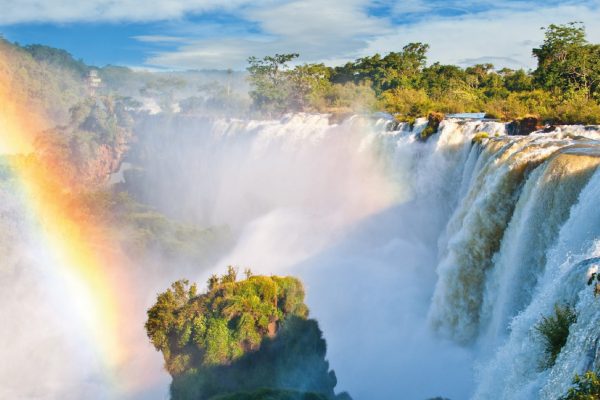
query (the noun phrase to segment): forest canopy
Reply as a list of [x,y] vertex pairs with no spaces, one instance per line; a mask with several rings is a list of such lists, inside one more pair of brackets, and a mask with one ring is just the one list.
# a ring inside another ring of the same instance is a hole
[[573,123],[600,124],[600,45],[588,43],[584,26],[580,23],[570,23],[565,25],[551,25],[544,29],[545,39],[541,46],[531,51],[537,60],[537,68],[532,71],[505,68],[498,70],[491,63],[478,64],[464,68],[458,66],[435,63],[427,65],[428,45],[423,43],[408,43],[401,51],[364,57],[337,67],[329,67],[322,64],[302,64],[292,68],[288,66],[299,54],[279,54],[259,59],[253,57],[249,59],[249,80],[252,86],[251,95],[255,108],[269,115],[299,110],[324,112],[387,111],[402,120],[410,120],[436,112],[448,113],[485,112],[488,117],[508,120],[526,117],[534,117],[550,123]]

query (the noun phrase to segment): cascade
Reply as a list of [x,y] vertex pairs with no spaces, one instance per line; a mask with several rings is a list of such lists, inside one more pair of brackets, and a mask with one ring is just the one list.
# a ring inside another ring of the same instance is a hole
[[[437,133],[424,142],[418,138],[427,120],[398,124],[387,118],[356,116],[332,125],[326,115],[297,114],[270,121],[201,118],[156,114],[137,120],[138,141],[127,156],[127,166],[112,181],[127,186],[136,196],[169,217],[203,226],[228,226],[234,238],[212,261],[195,269],[175,263],[161,269],[135,271],[136,281],[128,295],[139,317],[129,319],[131,324],[141,324],[148,304],[177,277],[202,282],[228,264],[250,266],[258,273],[298,275],[306,284],[311,315],[318,319],[328,343],[328,358],[339,379],[338,390],[347,390],[357,399],[405,398],[419,400],[434,397],[489,399],[556,399],[568,389],[574,373],[600,367],[600,305],[586,279],[600,264],[600,171],[600,128],[570,126],[519,137],[507,136],[505,123],[449,118],[442,122]],[[10,182],[1,185],[0,236],[5,297],[25,299],[13,309],[32,310],[41,297],[53,299],[48,305],[64,304],[64,296],[54,284],[44,249],[34,251],[37,228]],[[27,384],[32,396],[53,398],[68,393],[101,393],[98,366],[90,352],[66,346],[70,351],[54,351],[48,364],[27,361],[25,352],[0,350],[0,354],[14,360],[10,369],[0,368],[1,395],[11,395]],[[550,315],[555,304],[570,304],[578,313],[565,347],[552,367],[542,370],[543,345],[534,328],[543,316]],[[53,337],[20,320],[10,333],[31,343],[63,343],[59,316],[43,308],[36,316],[36,323],[52,327]],[[160,372],[161,362],[150,345],[137,347],[130,356],[143,362],[123,361],[115,375],[144,367]],[[127,393],[126,398],[163,397],[167,387],[164,379],[147,384],[148,391]],[[15,276],[15,267],[29,262],[26,281]],[[13,321],[17,316],[1,310],[0,318]],[[65,310],[72,327],[77,325],[77,317]],[[22,380],[24,376],[49,377],[33,382]],[[86,333],[72,329],[68,335],[78,336]],[[94,385],[75,388],[80,380]],[[0,333],[0,340],[9,341],[8,333]],[[26,285],[30,295],[21,296]],[[138,342],[147,343],[142,333]]]

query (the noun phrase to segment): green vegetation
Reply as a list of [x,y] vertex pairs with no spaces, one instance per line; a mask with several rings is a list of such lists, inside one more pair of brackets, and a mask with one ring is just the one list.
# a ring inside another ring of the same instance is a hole
[[576,374],[572,382],[574,386],[569,389],[566,395],[562,396],[559,400],[596,400],[600,399],[600,378],[595,371],[588,371],[582,376]]
[[108,188],[99,188],[79,194],[81,203],[85,205],[86,214],[95,213],[95,218],[100,218],[114,228],[113,236],[118,238],[124,249],[133,257],[139,257],[149,254],[159,254],[166,257],[170,260],[193,261],[199,261],[213,250],[219,247],[217,243],[229,237],[229,229],[222,227],[212,227],[202,229],[194,225],[172,220],[151,207],[136,201],[128,192]]
[[88,97],[71,107],[69,111],[69,122],[65,125],[59,126],[39,133],[36,138],[36,155],[44,160],[45,165],[59,165],[64,175],[70,178],[71,186],[84,186],[88,184],[98,184],[105,183],[111,172],[117,168],[132,136],[132,128],[133,122],[122,101],[115,97]]
[[252,86],[250,94],[256,110],[271,116],[283,113],[301,110],[306,111],[322,111],[326,109],[334,109],[348,111],[361,108],[361,104],[373,106],[375,102],[374,93],[368,84],[349,84],[345,83],[335,84],[332,80],[332,69],[322,64],[306,64],[290,69],[288,63],[298,57],[298,54],[278,54],[260,59],[253,57],[249,58],[249,80]]
[[80,76],[80,78],[84,78],[90,69],[82,60],[75,60],[71,54],[64,50],[51,47],[39,44],[33,44],[22,47],[23,49],[33,57],[37,61],[46,65],[52,66],[58,69],[72,71]]
[[545,358],[540,364],[540,368],[549,368],[553,366],[559,353],[566,343],[568,338],[570,326],[576,321],[577,317],[574,309],[568,305],[562,306],[557,304],[554,308],[554,315],[548,316],[543,316],[541,321],[535,326],[535,330],[539,333],[543,342],[545,350]]
[[437,132],[440,124],[444,118],[444,114],[440,113],[432,112],[427,117],[428,121],[426,126],[420,134],[420,139],[425,140],[429,138],[429,137]]
[[[480,64],[465,68],[437,63],[426,66],[428,45],[421,43],[409,43],[399,52],[392,52],[384,56],[377,54],[333,68],[318,64],[306,64],[288,68],[287,63],[298,57],[298,54],[280,54],[262,59],[249,58],[249,79],[253,89],[251,94],[255,107],[270,115],[291,111],[347,112],[384,110],[393,114],[400,120],[410,121],[433,113],[486,112],[488,117],[506,120],[533,117],[537,122],[599,124],[600,119],[600,46],[586,42],[584,27],[576,22],[565,25],[551,25],[545,29],[545,42],[538,48],[532,50],[539,63],[534,71],[504,69],[495,70],[493,64]],[[424,137],[431,133],[425,130]]]
[[472,141],[475,143],[482,143],[484,139],[488,139],[490,136],[488,132],[477,132],[473,137]]
[[40,114],[50,123],[54,122],[60,124],[67,123],[69,116],[69,109],[86,96],[86,88],[81,69],[81,65],[63,50],[37,45],[28,46],[23,48],[13,44],[0,37],[0,78],[10,86],[13,101],[25,108]]
[[[167,291],[158,295],[156,304],[149,309],[146,330],[154,347],[163,353],[166,369],[172,376],[171,394],[173,399],[208,399],[212,396],[257,390],[263,388],[299,391],[304,396],[314,396],[304,392],[313,392],[321,397],[299,397],[334,399],[335,375],[325,359],[326,345],[316,321],[307,319],[308,310],[304,303],[304,290],[300,281],[292,277],[254,276],[248,269],[245,280],[237,281],[237,269],[229,266],[227,274],[220,277],[212,276],[208,282],[208,293],[199,294],[196,286],[184,280],[175,282]],[[254,398],[243,394],[238,393],[235,398]],[[277,398],[288,398],[286,393],[279,393]]]

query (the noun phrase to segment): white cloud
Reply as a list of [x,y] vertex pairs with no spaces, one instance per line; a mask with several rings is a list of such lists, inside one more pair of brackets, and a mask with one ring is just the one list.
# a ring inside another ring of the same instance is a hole
[[[133,38],[159,49],[149,54],[145,63],[150,66],[176,68],[244,68],[248,57],[280,53],[299,52],[304,62],[324,61],[337,64],[362,56],[399,50],[408,42],[418,41],[431,44],[429,60],[464,65],[482,61],[493,62],[496,66],[533,67],[531,48],[542,40],[544,34],[538,29],[551,23],[563,23],[576,20],[585,21],[591,42],[600,42],[600,0],[520,0],[500,2],[493,0],[213,0],[0,0],[0,25],[34,21],[55,22],[94,21],[114,22],[123,21],[162,21],[157,31]],[[194,23],[188,18],[191,13],[200,14],[214,12],[230,16],[232,20],[208,19],[201,23]],[[373,14],[372,9],[381,10]]]
[[370,16],[367,11],[368,1],[362,0],[331,0],[327,2],[315,0],[281,2],[262,7],[251,7],[238,14],[251,24],[257,24],[261,29],[261,33],[222,37],[212,37],[208,39],[190,40],[175,51],[157,52],[148,59],[148,64],[182,68],[244,68],[248,56],[262,56],[277,53],[299,52],[303,61],[317,61],[331,59],[341,55],[348,57],[354,56],[368,45],[368,40],[378,36],[394,33],[388,18]]
[[0,25],[5,25],[32,22],[87,22],[152,21],[157,21],[181,18],[188,13],[196,13],[214,10],[234,10],[243,5],[260,3],[260,0],[229,0],[225,1],[219,0],[0,0]]
[[140,42],[153,43],[170,43],[185,42],[186,40],[182,37],[162,35],[141,35],[137,36],[132,37]]
[[393,34],[380,36],[370,41],[369,46],[364,49],[362,54],[385,53],[399,49],[403,43],[418,41],[430,44],[429,60],[452,64],[470,64],[483,61],[494,63],[498,67],[534,67],[535,61],[531,55],[532,46],[543,41],[543,32],[539,29],[552,23],[564,23],[575,20],[584,22],[587,28],[588,38],[591,42],[600,42],[600,26],[596,23],[600,18],[600,10],[597,2],[580,5],[568,5],[546,6],[529,3],[527,8],[522,1],[518,10],[513,7],[509,9],[495,9],[475,14],[449,18],[439,17],[428,18],[410,25],[398,26]]
[[[543,33],[539,28],[552,23],[564,23],[575,20],[586,21],[589,39],[594,42],[600,41],[600,27],[595,23],[600,17],[598,1],[553,5],[549,2],[542,4],[527,1],[509,2],[490,8],[491,0],[448,1],[441,3],[445,9],[456,9],[455,3],[474,12],[455,16],[434,15],[431,10],[439,5],[435,1],[413,0],[390,3],[393,17],[368,15],[368,5],[382,6],[383,1],[371,2],[358,0],[321,2],[312,0],[271,4],[267,7],[252,7],[240,16],[260,26],[261,34],[193,40],[175,50],[156,53],[147,60],[149,64],[171,67],[196,68],[243,68],[247,57],[252,55],[259,56],[276,53],[300,52],[303,61],[325,61],[339,63],[362,56],[400,50],[406,43],[418,41],[431,44],[429,61],[466,65],[489,61],[498,67],[529,68],[536,64],[531,54],[532,47],[543,40]],[[421,13],[411,22],[393,26],[391,20],[400,13]]]

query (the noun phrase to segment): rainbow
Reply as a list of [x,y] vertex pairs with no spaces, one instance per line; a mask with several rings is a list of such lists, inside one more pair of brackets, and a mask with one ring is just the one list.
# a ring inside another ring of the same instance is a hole
[[123,267],[127,260],[118,250],[118,246],[111,240],[108,227],[99,223],[84,203],[72,194],[73,188],[64,165],[51,160],[31,156],[36,135],[47,125],[41,115],[29,109],[25,102],[18,98],[8,76],[0,70],[0,155],[7,155],[8,165],[23,194],[28,214],[32,215],[40,247],[49,254],[50,259],[46,264],[47,272],[61,286],[56,289],[72,305],[77,315],[73,316],[83,328],[86,343],[92,346],[111,386],[111,397],[118,397],[121,385],[117,371],[129,356],[123,327],[130,303],[127,299],[129,282]]

